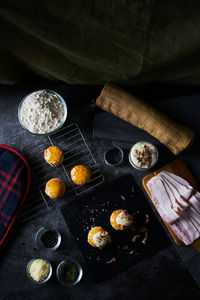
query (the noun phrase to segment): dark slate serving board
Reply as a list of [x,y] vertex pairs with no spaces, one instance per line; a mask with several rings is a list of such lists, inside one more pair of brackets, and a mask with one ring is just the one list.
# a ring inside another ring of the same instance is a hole
[[[69,228],[78,244],[87,264],[93,275],[96,282],[100,282],[114,274],[125,269],[134,264],[156,253],[160,250],[169,246],[170,241],[151,208],[138,186],[132,175],[128,175],[122,177],[111,183],[105,184],[91,193],[79,198],[72,202],[64,206],[61,210]],[[125,209],[130,213],[136,213],[135,219],[137,228],[135,232],[131,230],[117,231],[111,227],[109,220],[111,213],[117,209]],[[112,240],[112,244],[108,247],[100,250],[89,245],[87,241],[87,236],[91,226],[101,226],[110,233]],[[145,245],[141,243],[145,233],[140,233],[141,237],[134,243],[131,241],[135,234],[139,233],[139,228],[145,224],[146,214],[149,214],[149,223],[145,225],[148,230],[148,239]],[[116,261],[109,264],[106,263],[115,257]],[[128,249],[122,249],[123,247],[128,245]]]

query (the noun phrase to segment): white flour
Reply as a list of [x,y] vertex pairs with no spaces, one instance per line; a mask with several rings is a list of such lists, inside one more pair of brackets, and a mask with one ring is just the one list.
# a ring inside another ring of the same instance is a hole
[[56,129],[62,122],[64,115],[64,106],[62,102],[57,95],[48,91],[43,90],[41,91],[34,92],[28,96],[24,101],[21,107],[20,113],[20,117],[23,124],[30,132],[38,134],[45,134],[50,132]]

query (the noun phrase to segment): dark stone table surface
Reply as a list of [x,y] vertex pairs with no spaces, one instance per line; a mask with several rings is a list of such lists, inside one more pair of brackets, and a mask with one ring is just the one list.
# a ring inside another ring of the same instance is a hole
[[[95,283],[74,240],[69,231],[61,213],[59,205],[56,208],[23,223],[16,222],[4,243],[0,251],[0,300],[33,299],[50,300],[59,299],[88,300],[93,299],[97,300],[130,299],[199,299],[198,288],[191,274],[173,244],[151,257],[99,284]],[[21,128],[17,118],[17,108],[20,101],[23,96],[30,91],[40,88],[49,88],[58,92],[66,99],[69,110],[69,116],[67,122],[77,122],[83,133],[107,181],[112,180],[113,176],[119,176],[125,174],[129,171],[128,163],[125,162],[121,168],[113,169],[105,165],[102,160],[102,150],[113,142],[109,141],[94,141],[92,138],[92,131],[93,119],[95,110],[91,109],[88,105],[99,93],[102,87],[92,86],[71,86],[61,83],[54,84],[50,83],[31,84],[33,85],[0,86],[0,142],[14,147],[20,150],[27,145],[32,145],[36,139]],[[64,287],[57,280],[55,274],[55,269],[59,262],[69,256],[77,260],[83,265],[84,271],[84,275],[82,280],[77,286],[71,287]],[[52,277],[48,283],[43,285],[38,285],[31,282],[26,278],[26,265],[29,260],[38,257],[44,257],[48,259],[52,262],[54,272]],[[37,229],[43,225],[48,225],[56,227],[62,233],[62,242],[60,247],[54,252],[38,250],[35,245],[34,238]],[[157,96],[154,100],[158,101],[160,96],[157,92]],[[138,89],[142,95],[144,90]],[[178,90],[174,92],[178,95]]]

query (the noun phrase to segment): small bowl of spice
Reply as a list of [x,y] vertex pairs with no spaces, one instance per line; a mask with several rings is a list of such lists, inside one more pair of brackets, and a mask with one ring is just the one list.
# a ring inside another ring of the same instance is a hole
[[75,285],[81,280],[83,274],[83,270],[80,264],[77,262],[71,259],[69,259],[61,262],[58,266],[56,272],[58,280],[61,284],[68,286]]
[[59,246],[61,242],[61,235],[57,229],[49,227],[41,227],[37,232],[35,236],[35,240],[36,244],[39,249],[43,249],[56,250]]
[[50,278],[52,274],[52,267],[50,263],[50,262],[45,259],[41,259],[32,259],[28,264],[26,268],[27,275],[30,280],[35,283],[42,284],[47,282]]
[[66,120],[67,116],[67,106],[65,101],[62,96],[51,90],[45,89],[43,90],[38,90],[30,93],[24,97],[19,105],[18,110],[18,118],[21,126],[29,132],[36,135],[49,135],[54,133],[61,128]]
[[129,153],[129,161],[132,166],[137,169],[145,171],[150,169],[151,168],[157,163],[158,159],[158,151],[156,147],[152,144],[148,142],[142,141],[140,141],[133,145]]

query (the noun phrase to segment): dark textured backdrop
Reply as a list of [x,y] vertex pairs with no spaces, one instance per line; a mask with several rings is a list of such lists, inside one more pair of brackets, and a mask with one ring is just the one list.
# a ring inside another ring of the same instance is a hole
[[75,0],[66,1],[62,0],[30,0],[6,1],[0,0],[0,35],[1,39],[0,48],[0,63],[1,67],[0,78],[0,83],[15,83],[33,81],[39,76],[45,78],[64,81],[68,83],[85,84],[103,84],[108,80],[128,85],[155,82],[194,84],[200,84],[200,57],[199,53],[200,45],[200,2],[196,0],[189,1],[183,0],[147,0],[143,1],[139,0],[132,1],[126,0],[103,0],[99,1],[89,0],[85,1]]

